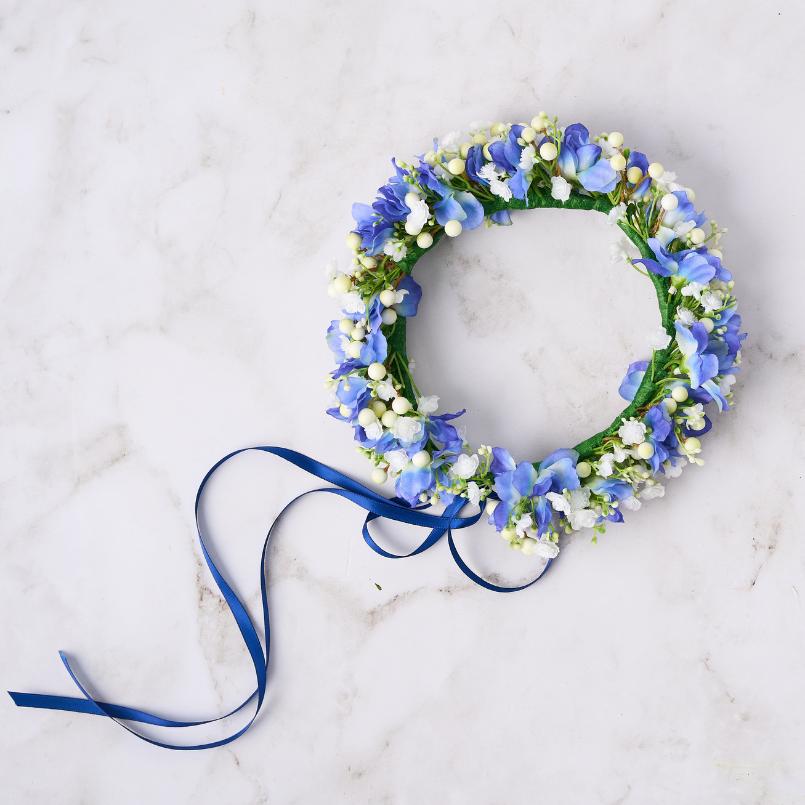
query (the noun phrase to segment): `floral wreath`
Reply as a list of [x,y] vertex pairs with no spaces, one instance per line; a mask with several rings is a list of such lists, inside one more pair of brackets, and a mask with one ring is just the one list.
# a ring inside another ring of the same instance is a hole
[[[602,534],[607,522],[622,522],[624,510],[637,510],[643,501],[664,496],[663,477],[677,477],[686,463],[702,464],[700,439],[713,425],[705,407],[713,402],[720,412],[730,407],[744,339],[730,272],[723,266],[719,242],[724,231],[694,208],[694,191],[675,182],[677,177],[641,152],[624,147],[623,134],[614,131],[591,139],[587,128],[578,123],[564,127],[541,111],[529,124],[471,125],[468,134],[453,133],[437,141],[414,165],[392,160],[394,172],[371,205],[353,204],[355,226],[346,239],[354,257],[345,269],[328,266],[328,293],[339,301],[342,317],[331,322],[326,339],[339,365],[326,380],[334,401],[327,413],[352,425],[359,450],[374,463],[373,482],[395,481],[396,498],[412,507],[453,502],[457,496],[486,507],[490,521],[513,548],[550,559],[558,554],[559,535],[589,527]],[[470,447],[453,423],[464,411],[437,414],[439,397],[419,394],[406,351],[406,321],[415,315],[423,292],[411,275],[417,260],[444,236],[453,237],[482,225],[511,225],[510,211],[544,207],[596,210],[606,214],[628,237],[624,260],[654,283],[664,335],[650,359],[631,363],[618,392],[630,403],[609,427],[571,449],[560,449],[538,462],[516,462],[504,447]]]

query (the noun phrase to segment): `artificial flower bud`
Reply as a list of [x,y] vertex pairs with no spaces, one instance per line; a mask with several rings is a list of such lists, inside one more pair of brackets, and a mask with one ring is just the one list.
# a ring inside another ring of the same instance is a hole
[[386,367],[381,363],[375,362],[370,364],[367,370],[369,378],[376,381],[382,380],[386,374]]
[[393,426],[399,416],[392,410],[388,410],[382,414],[381,419],[383,426],[389,428]]
[[377,267],[377,260],[373,257],[367,255],[363,255],[360,259],[360,263],[366,268],[371,269]]
[[707,317],[704,317],[699,321],[708,333],[712,332],[714,328],[714,323],[712,319]]
[[412,407],[408,399],[402,396],[399,396],[394,399],[392,403],[392,409],[399,415],[403,415],[409,412]]
[[447,164],[447,170],[453,175],[457,176],[463,173],[465,169],[465,161],[460,158],[452,158]]
[[610,145],[616,148],[620,148],[624,142],[624,138],[623,134],[617,131],[609,133],[607,140]]
[[684,447],[686,451],[692,453],[696,453],[700,452],[701,448],[701,444],[700,440],[696,437],[691,436],[686,439],[684,443]]
[[516,538],[516,533],[515,529],[510,527],[506,527],[501,530],[500,534],[503,539],[510,543]]
[[372,472],[371,477],[373,482],[377,484],[383,484],[387,479],[387,474],[386,470],[379,467],[375,467]]
[[354,326],[354,321],[349,318],[342,318],[339,323],[339,330],[344,334],[350,334]]
[[333,281],[333,286],[337,294],[344,294],[350,291],[351,285],[350,277],[344,274],[339,274]]
[[705,240],[706,235],[704,231],[700,227],[696,227],[690,231],[689,236],[691,241],[694,245],[698,245],[702,244]]
[[398,317],[397,313],[394,309],[388,308],[382,311],[381,316],[382,324],[387,325],[393,325],[396,321]]
[[521,136],[525,143],[529,143],[533,142],[536,138],[537,132],[531,125],[522,129]]
[[362,427],[366,427],[376,421],[376,416],[373,411],[369,408],[362,408],[358,415],[358,422]]
[[347,346],[345,351],[351,358],[358,359],[360,356],[364,343],[356,341],[351,341]]
[[637,166],[631,166],[627,171],[627,179],[630,183],[635,185],[639,183],[643,177],[643,173],[641,169]]
[[641,443],[637,446],[637,453],[640,458],[646,460],[651,458],[654,454],[655,450],[653,445],[649,442],[646,441]]
[[425,249],[429,248],[433,243],[433,236],[427,232],[423,232],[418,235],[416,239],[416,243],[420,248]]
[[359,326],[355,326],[351,331],[350,335],[353,340],[358,341],[362,341],[364,338],[366,333],[364,328]]
[[356,232],[350,232],[347,236],[346,240],[346,244],[348,248],[356,252],[360,247],[362,243],[362,239],[360,235]]
[[661,205],[662,209],[667,211],[671,211],[677,208],[678,204],[678,198],[672,193],[668,193],[662,196]]
[[411,192],[406,194],[404,200],[406,205],[410,208],[412,207],[419,201],[420,197],[417,193]]
[[648,175],[653,179],[658,179],[662,177],[665,171],[663,165],[658,162],[652,162],[648,167]]
[[555,160],[558,154],[558,150],[556,146],[553,142],[545,142],[540,146],[539,151],[540,157],[544,160],[549,162]]
[[675,386],[672,390],[671,395],[674,400],[679,403],[683,402],[687,400],[689,395],[686,387],[682,386]]
[[462,158],[466,159],[472,144],[466,142],[461,144],[459,151]]
[[677,402],[672,397],[668,397],[663,400],[663,404],[667,412],[672,415],[676,412],[677,408]]
[[374,400],[368,405],[374,413],[377,418],[380,418],[385,413],[387,409],[385,403],[381,400]]
[[620,172],[624,170],[626,166],[626,160],[623,154],[618,153],[612,156],[609,161],[610,165],[615,172]]
[[461,234],[462,230],[462,225],[460,221],[452,219],[447,221],[444,227],[445,234],[449,237],[456,237]]
[[396,301],[396,293],[391,289],[386,289],[380,292],[379,298],[382,305],[387,308],[392,306]]
[[430,454],[425,450],[421,450],[414,454],[411,459],[414,466],[418,468],[422,468],[426,467],[430,464],[431,458]]
[[590,464],[586,461],[582,461],[577,463],[576,470],[577,474],[580,479],[586,478],[590,476],[592,469]]
[[339,413],[344,417],[349,417],[351,414],[351,410],[349,406],[343,404],[339,406]]

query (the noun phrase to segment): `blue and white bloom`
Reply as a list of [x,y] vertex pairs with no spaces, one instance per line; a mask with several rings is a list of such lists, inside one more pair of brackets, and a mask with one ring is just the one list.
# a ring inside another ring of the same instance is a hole
[[[344,268],[331,263],[326,270],[329,291],[340,311],[327,328],[326,339],[337,365],[325,383],[333,396],[328,414],[351,425],[357,446],[375,465],[373,480],[392,480],[397,498],[413,506],[448,502],[459,496],[474,505],[485,505],[491,522],[510,546],[548,560],[557,555],[561,536],[588,527],[601,534],[606,525],[665,493],[664,479],[678,476],[686,464],[701,464],[702,439],[713,426],[713,411],[730,408],[745,334],[719,244],[723,231],[694,206],[695,194],[642,152],[625,148],[623,134],[613,132],[594,137],[578,122],[564,128],[542,112],[526,124],[474,124],[466,136],[454,132],[433,142],[431,149],[409,164],[392,160],[393,174],[378,190],[371,204],[353,204],[354,227],[347,238],[353,261]],[[651,339],[652,358],[631,363],[618,391],[629,404],[614,426],[575,449],[559,449],[540,461],[517,460],[502,447],[469,447],[455,422],[464,412],[439,413],[439,397],[419,392],[412,376],[413,361],[405,355],[405,322],[417,314],[423,291],[411,275],[415,262],[443,236],[456,237],[481,225],[511,225],[511,211],[571,201],[577,206],[600,211],[627,236],[626,249],[618,248],[618,259],[649,275],[668,301],[659,336]]]

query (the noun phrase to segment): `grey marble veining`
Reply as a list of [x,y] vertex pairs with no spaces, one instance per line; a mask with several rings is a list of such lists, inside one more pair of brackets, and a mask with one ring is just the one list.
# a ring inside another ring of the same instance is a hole
[[[805,550],[802,537],[805,448],[805,334],[800,237],[803,15],[800,5],[675,2],[450,4],[410,3],[385,9],[374,3],[61,3],[33,0],[0,6],[0,299],[0,483],[2,684],[11,688],[71,693],[55,649],[68,649],[101,696],[179,716],[208,716],[235,705],[253,684],[245,650],[200,558],[192,526],[192,498],[203,471],[231,448],[260,443],[285,443],[365,479],[368,471],[343,425],[324,416],[323,377],[331,365],[322,334],[333,313],[321,270],[332,257],[342,260],[351,202],[370,199],[395,154],[410,157],[436,136],[479,119],[527,119],[542,108],[597,131],[615,128],[697,190],[697,203],[731,229],[723,245],[749,332],[736,410],[720,419],[705,445],[705,465],[668,484],[668,492],[593,545],[585,533],[571,539],[545,581],[519,596],[496,596],[471,585],[451,564],[446,546],[402,563],[375,557],[359,539],[360,513],[337,500],[310,500],[288,516],[271,551],[272,663],[267,707],[256,728],[228,749],[183,755],[154,750],[99,719],[16,710],[7,698],[1,708],[0,765],[4,798],[13,803],[473,803],[785,805],[805,804]],[[519,214],[511,230],[471,232],[436,251],[416,269],[427,293],[409,341],[423,391],[440,394],[446,407],[466,406],[469,439],[508,445],[519,458],[534,457],[600,430],[618,411],[617,385],[627,363],[645,355],[658,317],[650,283],[609,259],[614,230],[594,214],[541,211]],[[217,554],[255,613],[259,604],[257,564],[265,528],[284,502],[311,481],[264,456],[245,456],[216,480],[205,512]],[[490,527],[480,526],[458,539],[473,566],[512,582],[529,576],[536,561],[509,551]],[[411,543],[411,534],[386,528],[391,544]]]

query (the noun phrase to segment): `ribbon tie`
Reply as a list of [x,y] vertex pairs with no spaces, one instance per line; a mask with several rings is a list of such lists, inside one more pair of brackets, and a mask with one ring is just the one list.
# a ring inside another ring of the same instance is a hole
[[[27,693],[8,691],[17,706],[92,714],[108,717],[139,739],[160,747],[177,750],[201,750],[225,745],[237,739],[252,726],[264,702],[267,683],[270,651],[270,625],[267,595],[267,550],[274,529],[284,513],[300,500],[310,494],[327,493],[347,499],[367,512],[362,531],[363,538],[370,548],[383,557],[394,559],[415,556],[432,547],[447,533],[450,553],[460,570],[475,583],[494,592],[513,592],[525,589],[540,580],[551,563],[549,559],[535,579],[521,586],[505,587],[490,583],[471,570],[459,554],[451,530],[471,526],[480,520],[483,509],[467,518],[458,514],[468,501],[457,496],[440,515],[423,511],[427,506],[413,508],[396,498],[388,499],[333,468],[291,449],[272,446],[254,446],[233,451],[216,462],[205,475],[197,490],[194,509],[197,532],[204,559],[236,622],[253,663],[257,686],[242,703],[224,715],[204,720],[190,721],[174,720],[132,707],[97,700],[88,691],[72,667],[66,653],[59,651],[61,660],[82,697]],[[220,467],[238,455],[251,450],[276,456],[332,485],[303,492],[285,505],[270,526],[263,545],[260,564],[260,583],[265,642],[264,646],[245,606],[210,556],[200,524],[200,506],[207,484]],[[254,710],[246,724],[232,734],[215,741],[191,745],[174,744],[160,741],[139,732],[123,722],[136,722],[161,727],[184,728],[219,722],[246,708],[251,702],[255,702]],[[369,524],[378,517],[431,530],[425,538],[410,554],[394,554],[378,545],[370,534]]]

